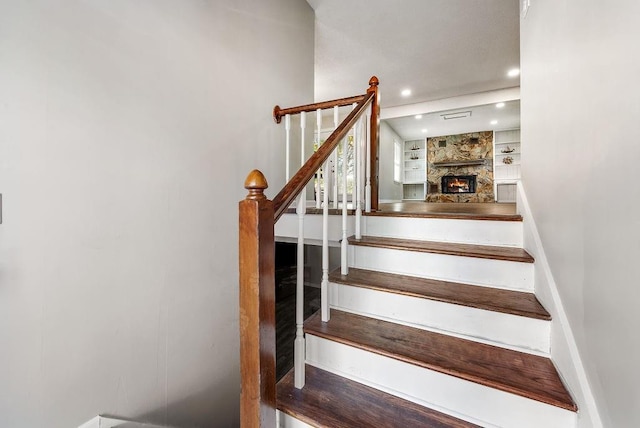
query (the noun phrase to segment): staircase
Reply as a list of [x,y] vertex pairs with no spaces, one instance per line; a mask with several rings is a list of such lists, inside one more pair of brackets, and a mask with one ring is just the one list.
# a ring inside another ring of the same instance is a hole
[[519,427],[576,427],[577,408],[550,359],[550,316],[534,296],[534,260],[522,247],[523,236],[522,219],[518,216],[482,216],[386,215],[379,212],[364,216],[362,239],[349,238],[349,271],[346,276],[334,271],[330,277],[331,320],[323,324],[318,313],[305,321],[304,328],[306,343],[306,384],[301,390],[293,387],[293,372],[289,374],[276,385],[279,427]]

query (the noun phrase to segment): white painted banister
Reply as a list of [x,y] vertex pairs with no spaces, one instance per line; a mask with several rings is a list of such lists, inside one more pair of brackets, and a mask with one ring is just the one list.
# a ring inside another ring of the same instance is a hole
[[[304,218],[306,211],[306,191],[303,189],[298,198],[298,204],[297,208],[298,222],[297,259],[296,298],[296,337],[294,343],[294,384],[296,388],[302,388],[305,383],[305,343],[303,330],[304,316]],[[301,139],[301,166],[305,164],[306,160],[305,155],[305,141],[306,115],[303,111],[300,115]]]
[[[366,144],[366,155],[365,159],[366,169],[365,199],[365,211],[369,213],[371,210],[371,161],[370,163],[371,155],[371,149],[369,144]],[[371,121],[371,114],[367,111],[366,118],[365,129],[369,130]],[[366,137],[369,137],[368,132]]]
[[[315,187],[315,193],[316,209],[319,209],[321,206],[321,178],[325,172],[324,164],[323,167],[316,172]],[[322,111],[319,107],[316,111],[316,124],[317,132],[316,142],[318,149],[321,144],[320,135],[321,137],[322,115]]]
[[[333,166],[332,171],[333,207],[334,209],[338,209],[338,154],[336,149],[332,155]],[[333,111],[334,115],[334,130],[338,127],[339,121],[339,111],[337,106],[335,106]]]
[[[285,174],[287,182],[270,201],[264,191],[268,188],[267,180],[259,170],[250,171],[243,186],[249,192],[239,204],[239,303],[242,320],[240,327],[240,352],[242,393],[240,399],[242,426],[272,427],[278,424],[276,413],[276,389],[275,292],[275,258],[274,250],[276,237],[294,237],[297,228],[297,262],[294,355],[294,386],[299,389],[305,386],[306,341],[304,335],[304,306],[305,236],[314,243],[321,239],[308,224],[320,218],[307,216],[307,191],[311,180],[318,177],[315,189],[318,201],[322,197],[322,244],[321,319],[326,322],[330,318],[329,259],[329,242],[335,245],[341,238],[345,246],[348,233],[353,233],[353,224],[345,222],[349,204],[346,181],[353,179],[357,190],[353,193],[363,195],[358,177],[347,177],[349,162],[349,133],[354,133],[355,143],[367,132],[353,130],[368,110],[374,119],[379,108],[378,79],[373,75],[366,93],[349,97],[286,108],[273,107],[273,120],[279,124],[285,119],[286,145]],[[342,235],[339,228],[340,218],[329,218],[331,198],[337,207],[339,200],[337,178],[333,173],[338,173],[337,149],[341,143],[344,152],[343,167],[343,200]],[[316,112],[316,128],[318,135],[318,150],[305,159],[306,114]],[[301,167],[296,171],[291,169],[296,148],[291,146],[297,138],[297,131],[291,129],[291,116],[300,114]],[[334,109],[334,130],[321,145],[322,112]],[[354,101],[358,103],[356,109],[348,113],[343,121],[339,122],[339,107],[349,107]],[[357,172],[365,152],[354,153],[359,163],[353,167]],[[297,203],[295,216],[286,213]],[[353,201],[355,206],[362,203],[355,195]],[[371,187],[376,192],[375,173]],[[378,139],[372,138],[370,143],[375,147]],[[278,230],[281,226],[287,231],[284,235]],[[371,128],[370,133],[375,136],[377,128]]]
[[[332,101],[282,109],[278,106],[274,107],[274,119],[278,123],[285,118],[286,146],[286,178],[288,182],[273,200],[275,222],[280,218],[296,197],[297,239],[296,300],[295,318],[296,330],[294,342],[294,386],[299,389],[305,386],[305,359],[306,350],[304,332],[305,234],[314,234],[313,230],[305,231],[307,208],[307,190],[310,180],[315,179],[313,184],[315,197],[313,205],[317,209],[322,208],[321,311],[321,320],[326,323],[330,318],[330,298],[329,277],[330,263],[329,238],[334,242],[341,239],[341,273],[347,274],[348,234],[353,233],[353,224],[348,221],[349,197],[359,223],[362,219],[365,167],[366,152],[364,139],[367,133],[364,117],[366,111],[373,108],[377,92],[371,92],[377,85],[377,79],[372,78],[367,94]],[[297,138],[291,128],[292,114],[300,114],[300,149],[301,169],[296,173],[291,171],[292,140]],[[331,144],[331,150],[321,140],[323,129],[323,111],[333,108],[333,132],[328,140]],[[314,128],[317,146],[306,160],[307,114],[315,113],[315,124],[309,123],[309,131]],[[329,214],[332,202],[335,209],[339,208],[342,199],[341,223],[330,223]],[[353,103],[353,107],[344,122],[340,122],[340,107],[347,107]],[[356,235],[360,237],[360,224],[356,228]],[[335,224],[334,230],[329,230],[329,223]]]
[[[327,190],[327,181],[323,180],[323,205],[322,234],[322,270],[321,293],[321,318],[323,322],[328,322],[330,318],[329,301],[329,283],[328,279],[329,273],[329,252],[328,229],[329,207],[329,193]],[[324,163],[323,171],[327,171],[329,160]]]
[[363,136],[364,132],[362,127],[363,121],[361,117],[354,129],[354,193],[353,197],[355,212],[355,239],[361,239],[361,226],[362,212],[361,199],[362,191],[361,182],[362,170]]
[[286,149],[285,172],[285,176],[288,181],[291,177],[290,172],[290,141],[291,119],[291,114],[287,114],[285,117],[285,122],[286,144]]
[[[349,135],[342,140],[342,182],[341,180],[342,188],[342,228],[341,251],[341,275],[348,275],[348,261],[347,257],[348,245],[347,229],[348,223],[347,219],[348,211],[347,179],[348,173],[348,162],[349,140]],[[354,129],[351,129],[351,135],[353,136]]]

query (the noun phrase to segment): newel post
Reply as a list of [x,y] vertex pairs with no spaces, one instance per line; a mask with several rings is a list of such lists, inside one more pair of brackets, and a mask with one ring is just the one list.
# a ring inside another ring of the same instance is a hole
[[241,387],[240,419],[242,428],[276,427],[276,390],[275,367],[276,355],[275,340],[274,217],[273,202],[267,199],[263,191],[269,186],[264,176],[259,170],[253,170],[248,176],[244,184],[249,194],[239,204],[239,243],[240,353]]
[[379,174],[378,170],[379,158],[379,132],[380,110],[380,99],[378,89],[379,81],[376,76],[372,76],[369,82],[370,86],[367,90],[367,93],[373,93],[374,95],[371,106],[370,137],[370,163],[371,185],[371,211],[378,211],[379,193],[378,179]]

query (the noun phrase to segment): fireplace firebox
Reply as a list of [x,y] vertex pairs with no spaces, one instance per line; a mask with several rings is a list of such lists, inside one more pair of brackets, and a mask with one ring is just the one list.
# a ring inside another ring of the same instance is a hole
[[476,193],[476,175],[465,175],[453,176],[443,176],[441,181],[442,193]]

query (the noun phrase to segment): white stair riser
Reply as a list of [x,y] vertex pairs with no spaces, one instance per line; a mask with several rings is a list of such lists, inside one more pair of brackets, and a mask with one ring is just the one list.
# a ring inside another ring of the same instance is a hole
[[113,428],[117,427],[138,428],[170,428],[169,426],[163,425],[158,425],[149,423],[141,422],[137,422],[118,418],[101,416],[99,415],[84,423],[77,428]]
[[505,428],[576,427],[576,413],[513,394],[454,377],[360,349],[307,334],[307,363],[326,370],[420,404],[484,426],[497,426]]
[[[297,214],[285,213],[274,226],[274,230],[276,241],[289,242],[296,242],[298,235],[298,218]],[[321,245],[322,241],[322,215],[314,214],[306,214],[304,217],[304,227],[305,243],[309,243],[313,245]],[[337,246],[342,238],[342,216],[336,215],[330,215],[328,218],[328,238],[331,246]],[[350,236],[354,234],[355,230],[355,216],[347,216],[347,235]]]
[[487,245],[517,247],[521,248],[523,244],[523,224],[519,221],[496,221],[429,218],[364,216],[364,235],[396,238]]
[[549,355],[550,349],[550,321],[535,319],[463,306],[416,297],[335,283],[330,283],[330,303],[332,308],[419,328],[453,333],[472,339],[478,339],[482,342],[526,352]]
[[429,278],[522,291],[533,292],[534,282],[534,269],[532,263],[526,263],[509,261],[418,252],[384,248],[350,245],[350,267]]
[[285,413],[278,410],[277,413],[277,428],[312,428],[314,427],[293,417]]

